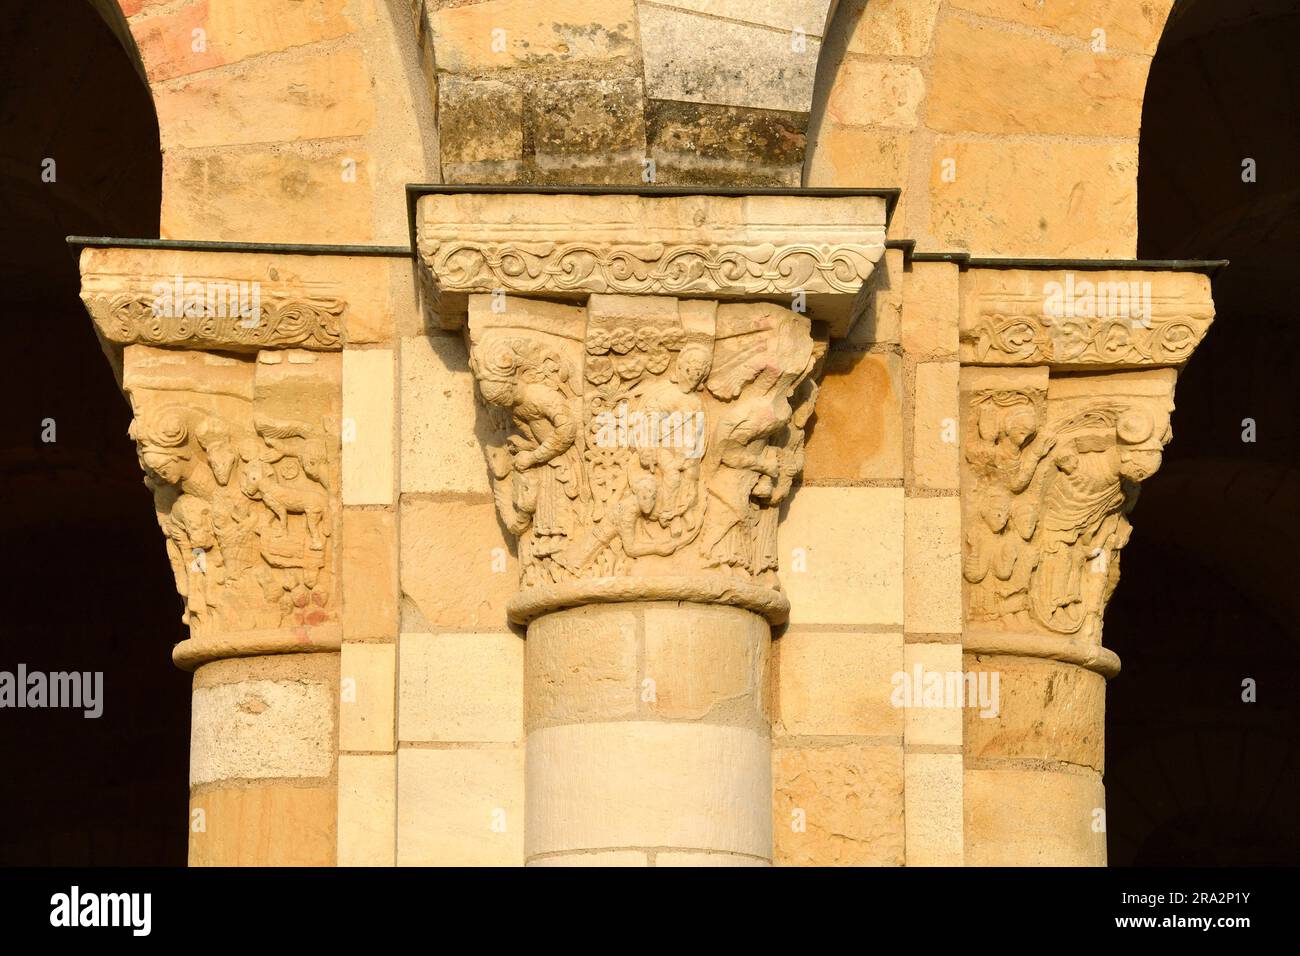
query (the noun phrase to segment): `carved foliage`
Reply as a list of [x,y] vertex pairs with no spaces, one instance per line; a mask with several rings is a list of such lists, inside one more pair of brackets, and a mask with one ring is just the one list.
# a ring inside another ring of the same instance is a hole
[[82,297],[101,334],[109,341],[123,345],[136,343],[166,346],[208,347],[233,351],[296,347],[320,350],[341,349],[341,323],[346,304],[336,289],[315,285],[289,289],[255,281],[215,277],[135,277],[128,281],[116,276],[87,276]]
[[588,309],[510,299],[500,314],[488,308],[489,297],[473,297],[470,304],[471,363],[482,397],[499,420],[498,440],[487,449],[494,490],[503,523],[518,536],[524,587],[606,576],[722,574],[776,588],[776,512],[802,466],[803,433],[816,394],[811,375],[822,350],[812,339],[807,318],[777,306],[593,296]]

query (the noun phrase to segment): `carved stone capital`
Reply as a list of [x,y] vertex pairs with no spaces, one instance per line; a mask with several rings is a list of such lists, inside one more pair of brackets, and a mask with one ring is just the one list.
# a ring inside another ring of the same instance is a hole
[[448,329],[463,325],[467,294],[520,294],[579,302],[590,294],[699,296],[723,301],[765,299],[790,306],[795,297],[803,298],[813,316],[828,323],[833,337],[844,335],[856,316],[854,300],[884,252],[886,201],[878,195],[677,195],[497,193],[450,193],[420,196],[416,216],[419,251],[431,322]]
[[170,275],[87,274],[83,279],[82,298],[103,340],[118,345],[140,344],[246,352],[270,348],[299,348],[315,350],[342,349],[342,318],[346,305],[340,288],[328,283],[276,283],[257,278],[177,273]]
[[802,468],[804,432],[817,392],[815,373],[825,346],[813,339],[809,318],[777,305],[652,297],[592,295],[586,307],[487,295],[469,296],[470,365],[495,429],[486,451],[499,517],[518,540],[522,590],[510,603],[510,616],[519,624],[561,607],[616,601],[667,600],[734,604],[780,622],[789,611],[777,578],[776,531],[780,508]]
[[1176,366],[1185,363],[1208,329],[1214,314],[1208,277],[1194,273],[1052,270],[1048,269],[984,270],[973,270],[964,277],[960,322],[961,360],[968,365],[1049,365],[1063,370]]
[[341,640],[336,582],[339,517],[339,356],[302,350],[266,351],[248,357],[130,345],[125,348],[123,385],[134,414],[130,430],[165,542],[190,635],[172,653],[177,665],[189,668],[216,658],[267,653],[337,649]]

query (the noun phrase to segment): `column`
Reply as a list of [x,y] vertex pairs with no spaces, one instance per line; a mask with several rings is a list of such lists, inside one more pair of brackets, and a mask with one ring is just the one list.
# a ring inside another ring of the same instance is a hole
[[1130,519],[1142,483],[1158,470],[1164,445],[1170,440],[1175,380],[1213,318],[1208,278],[1200,274],[1164,272],[1074,271],[1046,262],[1038,269],[973,268],[962,275],[960,304],[963,641],[968,697],[964,711],[965,795],[965,860],[970,865],[1105,865],[1106,859],[1104,772],[1104,706],[1106,681],[1118,675],[1121,661],[1102,643],[1105,605],[1119,581],[1121,551],[1133,532]]
[[526,742],[524,859],[528,865],[769,865],[773,855],[770,665],[773,625],[786,621],[790,605],[779,581],[778,523],[802,469],[804,438],[828,341],[851,326],[862,285],[883,252],[884,200],[878,196],[822,198],[776,196],[472,194],[452,190],[420,197],[417,222],[431,324],[465,328],[492,493],[501,525],[515,537],[520,586],[507,605],[510,622],[526,628],[524,699]]

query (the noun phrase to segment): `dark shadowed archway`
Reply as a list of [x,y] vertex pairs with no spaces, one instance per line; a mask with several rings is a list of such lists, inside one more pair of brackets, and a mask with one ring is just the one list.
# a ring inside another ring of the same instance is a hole
[[3,330],[7,362],[0,383],[0,497],[0,546],[5,614],[0,630],[0,671],[103,671],[103,715],[87,720],[80,711],[0,709],[0,864],[180,864],[185,861],[189,681],[170,665],[169,646],[181,636],[180,610],[150,504],[126,431],[130,416],[80,301],[76,257],[64,240],[70,234],[157,237],[162,173],[157,124],[152,103],[115,4],[75,0],[12,0],[0,21],[0,209],[5,227],[0,236],[0,274],[6,291]]
[[[1300,12],[1293,0],[1182,0],[1175,6],[1151,69],[1144,107],[1139,166],[1139,255],[1144,258],[1227,258],[1232,264],[1214,278],[1217,320],[1178,383],[1173,442],[1158,476],[1145,484],[1134,517],[1134,537],[1123,554],[1124,576],[1107,613],[1106,641],[1124,661],[1124,671],[1109,687],[1107,713],[1108,832],[1111,864],[1273,864],[1300,859],[1300,694],[1300,588],[1296,584],[1296,544],[1300,537],[1300,339],[1292,282],[1300,257]],[[1258,702],[1243,703],[1243,680],[1256,681]],[[1255,182],[1242,181],[1245,161],[1253,159]]]

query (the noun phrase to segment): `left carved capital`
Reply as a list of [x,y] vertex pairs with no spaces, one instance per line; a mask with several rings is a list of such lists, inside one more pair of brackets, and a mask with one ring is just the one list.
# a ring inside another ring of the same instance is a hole
[[134,414],[130,430],[183,604],[182,617],[191,635],[174,649],[173,660],[186,668],[220,657],[299,650],[331,649],[338,647],[337,548],[339,521],[339,356],[292,349],[246,357],[132,345],[125,348],[123,384]]

